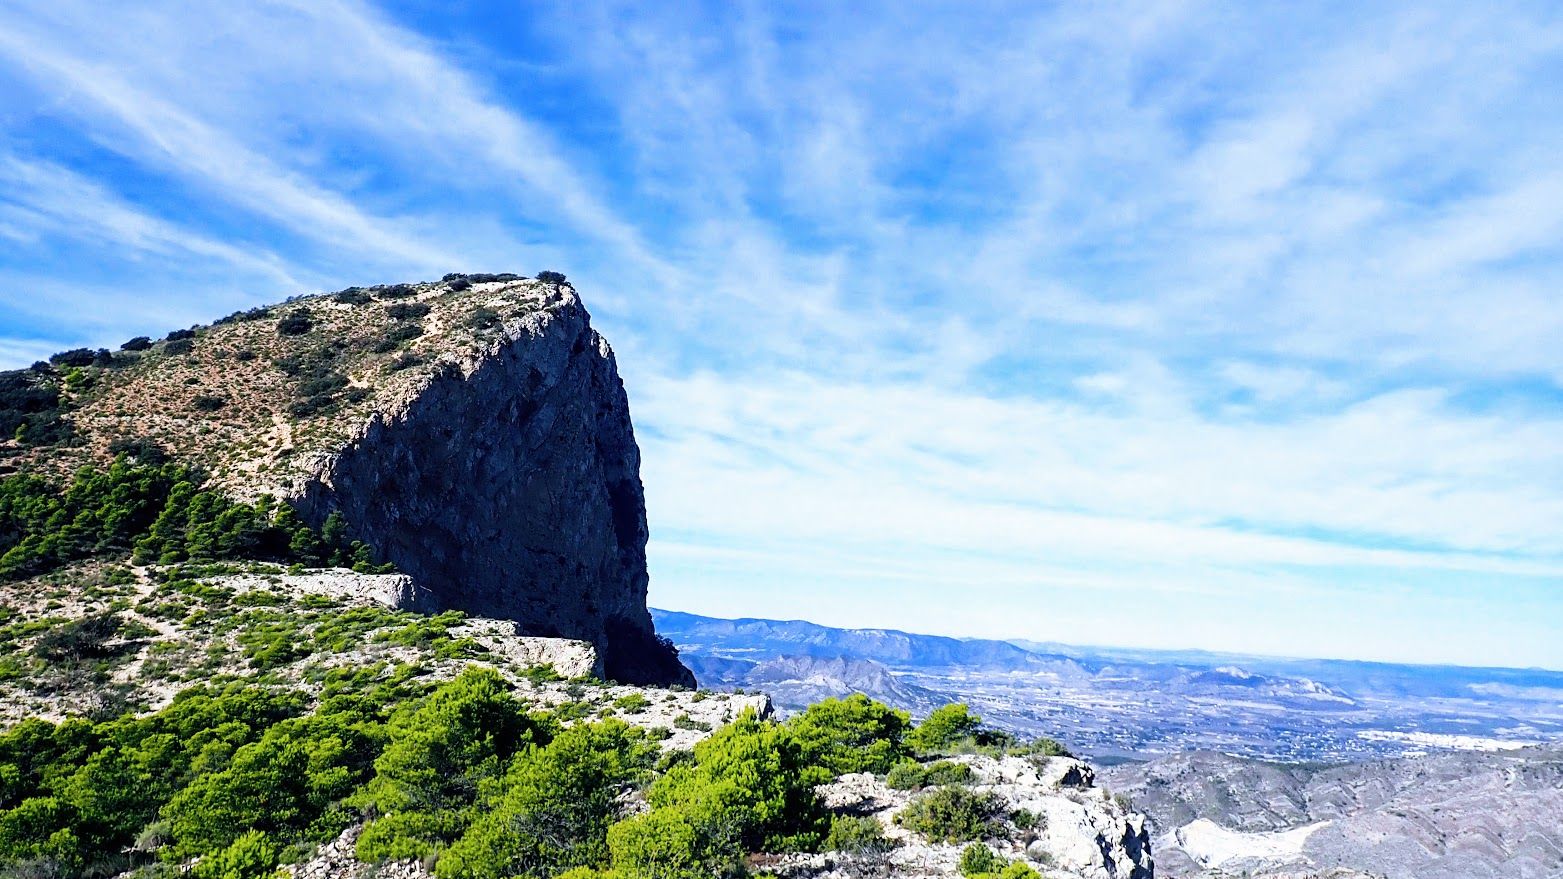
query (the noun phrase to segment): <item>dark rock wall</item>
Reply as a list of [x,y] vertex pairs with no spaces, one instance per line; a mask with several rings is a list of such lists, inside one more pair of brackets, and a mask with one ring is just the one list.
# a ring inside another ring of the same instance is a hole
[[656,638],[647,606],[646,512],[627,400],[612,352],[571,290],[565,289],[562,303],[506,328],[506,340],[481,357],[448,364],[399,411],[371,423],[359,441],[340,451],[297,501],[306,518],[318,521],[340,508],[355,533],[430,591],[441,606],[516,621],[520,634],[587,639],[598,645],[609,677],[631,684],[694,684],[670,646]]

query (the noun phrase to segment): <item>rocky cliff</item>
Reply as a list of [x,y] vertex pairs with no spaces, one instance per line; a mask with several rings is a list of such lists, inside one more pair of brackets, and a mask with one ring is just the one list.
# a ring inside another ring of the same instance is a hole
[[129,440],[149,444],[200,468],[239,497],[269,494],[285,499],[317,527],[339,510],[352,537],[370,544],[418,585],[427,610],[452,609],[516,622],[519,634],[590,640],[597,648],[609,677],[636,684],[694,684],[669,645],[656,637],[646,606],[646,513],[628,404],[611,350],[570,285],[509,276],[451,276],[439,282],[346,290],[237,314],[209,327],[198,327],[102,356],[66,393],[75,438],[57,448],[20,450],[13,457],[57,470],[108,457]]
[[432,591],[442,606],[520,621],[528,634],[588,639],[599,645],[610,677],[632,683],[693,682],[654,633],[647,608],[646,513],[628,404],[612,353],[573,291],[565,286],[553,304],[505,323],[501,334],[479,350],[445,362],[398,405],[373,415],[358,436],[324,459],[297,496],[298,507],[314,522],[339,509],[359,536]]

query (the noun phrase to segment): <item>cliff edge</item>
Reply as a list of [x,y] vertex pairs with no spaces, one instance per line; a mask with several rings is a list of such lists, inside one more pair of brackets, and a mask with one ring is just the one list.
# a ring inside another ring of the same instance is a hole
[[209,326],[177,331],[161,341],[133,340],[118,352],[104,352],[61,382],[63,419],[71,434],[47,447],[11,440],[8,467],[62,470],[111,458],[118,448],[149,445],[206,473],[238,498],[268,494],[286,500],[317,528],[340,511],[351,537],[369,544],[417,584],[428,610],[454,609],[515,622],[519,634],[588,640],[597,647],[607,676],[628,684],[694,684],[670,644],[657,638],[647,609],[646,514],[629,406],[612,351],[569,283],[499,275],[450,275],[438,282],[345,290],[236,314]]

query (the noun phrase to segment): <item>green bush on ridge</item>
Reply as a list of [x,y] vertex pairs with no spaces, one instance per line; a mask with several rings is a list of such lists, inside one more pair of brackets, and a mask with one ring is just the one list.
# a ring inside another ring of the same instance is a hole
[[966,764],[943,760],[928,764],[923,764],[913,760],[905,760],[894,765],[887,774],[886,782],[889,787],[900,790],[917,790],[927,787],[967,784],[971,781],[973,774],[971,768]]
[[884,773],[910,753],[903,740],[911,724],[907,712],[894,710],[861,694],[855,694],[844,699],[828,698],[811,706],[787,722],[788,729],[799,744],[807,761],[825,768],[835,775],[857,772]]
[[962,842],[998,837],[1004,834],[1002,801],[992,794],[978,792],[962,786],[945,786],[932,789],[913,800],[896,818],[898,823],[937,842]]

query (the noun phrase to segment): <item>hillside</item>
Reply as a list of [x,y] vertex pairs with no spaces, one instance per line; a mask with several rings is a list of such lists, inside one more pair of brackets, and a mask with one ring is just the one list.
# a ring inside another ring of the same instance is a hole
[[85,465],[103,469],[118,455],[180,464],[203,476],[207,486],[238,502],[275,497],[316,529],[338,514],[340,529],[423,587],[434,606],[518,622],[526,634],[584,639],[598,646],[608,675],[627,682],[691,684],[693,679],[655,634],[645,607],[647,524],[630,413],[611,350],[562,275],[542,281],[510,275],[451,275],[438,282],[350,289],[242,312],[210,325],[172,332],[162,340],[132,339],[119,351],[64,351],[49,363],[0,377],[0,427],[9,438],[0,449],[6,472],[43,474],[57,480]]
[[1285,766],[1202,752],[1173,755],[1143,764],[1128,764],[1104,770],[1106,780],[1151,816],[1157,836],[1158,874],[1174,877],[1239,874],[1261,877],[1294,875],[1299,870],[1349,866],[1394,879],[1522,879],[1563,876],[1563,834],[1558,829],[1563,810],[1563,754],[1555,749],[1495,753],[1459,752],[1337,766]]
[[[1049,740],[1026,741],[990,728],[964,705],[926,703],[923,721],[860,696],[814,702],[779,723],[766,696],[699,691],[670,644],[656,637],[645,602],[647,526],[628,407],[611,352],[563,277],[449,276],[436,283],[355,289],[294,300],[110,351],[75,350],[0,377],[3,477],[0,481],[0,876],[234,879],[557,879],[695,879],[763,873],[800,879],[851,876],[1148,879],[1153,869],[1145,820],[1092,783],[1092,770]],[[761,664],[768,683],[851,675],[889,687],[895,680],[874,662]]]

